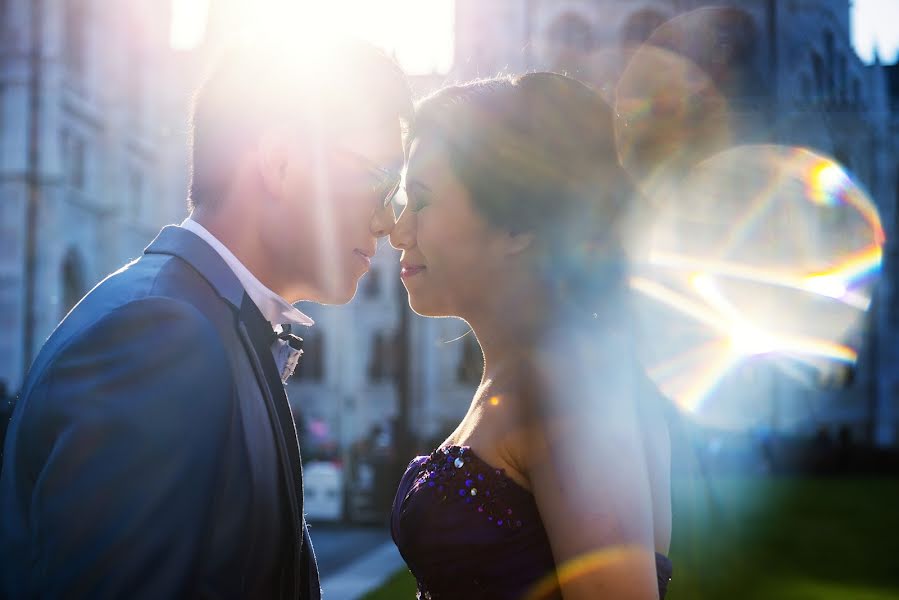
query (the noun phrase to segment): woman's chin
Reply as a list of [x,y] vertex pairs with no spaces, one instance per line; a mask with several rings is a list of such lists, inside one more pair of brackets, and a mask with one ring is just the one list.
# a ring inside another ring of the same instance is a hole
[[446,307],[438,303],[426,298],[422,295],[409,293],[409,307],[417,314],[424,317],[449,317],[454,315],[450,314]]

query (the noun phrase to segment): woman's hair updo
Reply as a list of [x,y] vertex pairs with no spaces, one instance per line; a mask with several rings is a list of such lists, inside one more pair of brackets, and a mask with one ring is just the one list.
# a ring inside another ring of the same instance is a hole
[[600,294],[622,288],[626,273],[623,246],[625,212],[634,195],[632,183],[617,160],[612,110],[595,91],[575,79],[555,73],[532,73],[520,76],[481,80],[440,90],[419,103],[408,143],[420,138],[441,144],[454,174],[466,188],[474,205],[492,227],[514,233],[531,232],[537,241],[540,272],[547,282],[571,299],[594,305]]

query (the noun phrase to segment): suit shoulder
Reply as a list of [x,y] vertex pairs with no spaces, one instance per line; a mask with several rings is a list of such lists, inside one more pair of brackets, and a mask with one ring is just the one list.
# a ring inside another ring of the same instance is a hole
[[141,385],[155,389],[165,385],[168,396],[177,396],[182,392],[199,393],[198,402],[202,403],[209,397],[194,382],[203,381],[213,395],[220,396],[232,382],[227,350],[218,330],[208,317],[191,303],[173,298],[150,296],[131,300],[97,316],[92,322],[81,327],[60,344],[34,375],[34,388],[49,387],[55,389],[54,396],[60,391],[94,387],[98,396],[108,389],[115,389],[115,395],[123,396]]
[[167,440],[173,445],[193,437],[195,443],[211,443],[227,430],[234,404],[233,378],[226,351],[213,324],[192,304],[168,298],[148,297],[128,302],[106,313],[68,339],[33,377],[32,384],[19,402],[13,422],[18,444],[31,465],[41,464],[62,431],[87,427],[105,431],[129,430],[136,438]]
[[216,328],[208,316],[193,303],[185,300],[163,296],[145,296],[128,301],[102,314],[92,323],[84,328],[70,339],[61,353],[71,352],[73,346],[82,351],[110,349],[116,348],[127,353],[150,354],[176,350],[204,350],[203,354],[215,358],[225,359],[224,345]]
[[97,297],[102,300],[101,304],[108,307],[111,301],[120,303],[148,296],[162,296],[192,301],[199,306],[204,306],[215,292],[201,274],[182,259],[174,255],[160,254],[146,254],[110,274],[88,294],[85,298]]

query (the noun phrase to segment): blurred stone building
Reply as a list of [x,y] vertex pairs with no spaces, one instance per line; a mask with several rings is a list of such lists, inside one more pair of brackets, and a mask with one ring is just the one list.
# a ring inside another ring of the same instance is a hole
[[[231,0],[213,0],[205,44],[189,52],[169,49],[169,2],[158,0],[0,0],[0,371],[12,391],[19,388],[26,364],[68,309],[100,279],[138,255],[162,225],[183,219],[187,178],[186,121],[188,93],[227,32]],[[395,252],[384,242],[352,305],[342,307],[302,306],[318,323],[304,334],[307,352],[289,385],[291,401],[305,422],[307,443],[325,455],[336,456],[375,431],[397,431],[404,420],[420,442],[439,442],[465,413],[482,368],[479,348],[463,322],[400,316],[404,300]],[[890,242],[886,252],[887,270],[894,264],[897,179],[896,127],[884,66],[862,64],[849,43],[849,0],[743,0],[717,3],[738,7],[740,16],[718,34],[726,57],[747,76],[727,91],[734,106],[741,107],[745,131],[756,140],[811,146],[836,157],[870,190],[881,211]],[[644,40],[661,22],[705,3],[692,0],[456,0],[455,66],[452,73],[416,78],[413,85],[421,94],[446,82],[540,68],[564,68],[610,93],[623,66],[625,46]],[[895,440],[899,398],[896,338],[898,307],[889,276],[874,307],[872,335],[852,385],[814,401],[814,420],[831,426],[850,424],[861,435],[889,444]],[[398,334],[408,335],[408,384],[401,395]],[[777,388],[773,379],[757,389]]]
[[[188,176],[187,125],[190,94],[219,50],[234,15],[229,0],[212,2],[205,42],[191,51],[172,50],[169,43],[170,1],[157,0],[0,0],[0,311],[0,376],[13,394],[21,386],[26,368],[50,333],[77,301],[104,277],[140,255],[161,227],[184,219]],[[309,427],[310,443],[326,454],[338,453],[371,433],[376,426],[389,433],[395,429],[398,410],[396,341],[399,319],[399,280],[396,253],[384,242],[354,304],[347,307],[303,306],[318,322],[305,336],[307,353],[299,372],[289,384],[292,403]],[[412,318],[415,396],[440,397],[440,402],[412,402],[415,437],[435,436],[463,411],[480,374],[480,355],[470,335],[465,342],[442,344],[466,331],[459,322],[446,322],[439,328]],[[428,89],[437,79],[424,76],[414,85]],[[437,382],[436,373],[449,373]]]
[[161,226],[183,212],[185,181],[183,154],[185,117],[173,108],[173,87],[168,79],[173,56],[168,47],[169,3],[150,0],[111,3],[94,0],[3,0],[0,7],[0,259],[0,375],[14,391],[21,385],[24,369],[63,316],[98,280],[138,255]]
[[871,194],[879,210],[888,239],[884,254],[885,277],[876,294],[869,317],[869,332],[856,370],[815,389],[796,389],[770,369],[736,375],[731,387],[719,393],[744,393],[755,398],[760,412],[772,415],[768,424],[775,430],[808,432],[821,427],[832,430],[846,425],[855,439],[893,445],[899,435],[899,294],[895,287],[897,274],[897,200],[899,196],[896,98],[899,88],[895,67],[862,63],[850,43],[850,0],[724,0],[713,3],[697,0],[507,0],[486,3],[476,0],[457,0],[455,80],[540,69],[563,70],[593,84],[609,99],[633,49],[671,18],[711,4],[728,8],[726,16],[709,29],[688,32],[694,39],[678,40],[685,48],[706,44],[699,64],[708,72],[724,74],[715,80],[729,105],[739,143],[771,143],[808,147],[834,158]]

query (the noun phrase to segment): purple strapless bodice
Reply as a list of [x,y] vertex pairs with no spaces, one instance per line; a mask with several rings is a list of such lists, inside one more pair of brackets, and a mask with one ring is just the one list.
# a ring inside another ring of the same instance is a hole
[[[520,599],[540,588],[548,591],[539,598],[560,598],[554,559],[533,495],[506,475],[502,469],[495,469],[482,460],[467,447],[451,446],[414,459],[405,472],[394,500],[391,517],[391,530],[394,541],[418,583],[419,596],[422,600],[467,599]],[[657,553],[656,560],[660,597],[664,597],[671,574],[671,563],[667,557]]]

